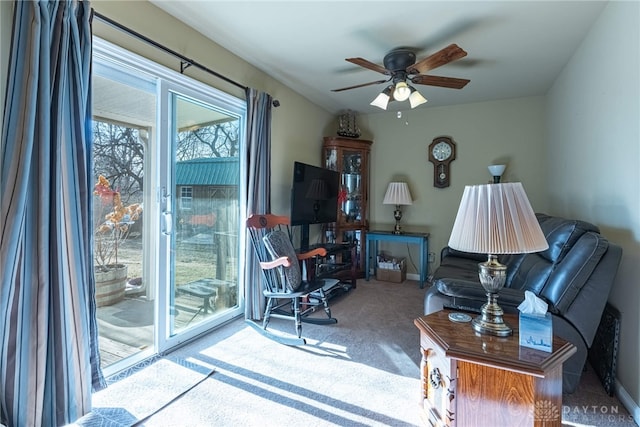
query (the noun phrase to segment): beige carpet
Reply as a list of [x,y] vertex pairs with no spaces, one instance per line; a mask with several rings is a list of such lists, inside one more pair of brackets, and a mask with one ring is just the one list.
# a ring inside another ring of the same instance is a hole
[[[340,320],[336,325],[323,326],[303,324],[303,334],[309,343],[302,347],[288,347],[267,339],[241,320],[234,321],[220,329],[172,353],[167,357],[184,360],[185,365],[197,366],[203,372],[214,369],[214,373],[144,422],[146,426],[421,426],[419,415],[419,334],[412,321],[422,313],[424,291],[413,280],[400,284],[359,280],[357,289],[332,301],[333,314]],[[633,421],[617,399],[608,397],[590,369],[585,375],[577,393],[566,397],[563,418],[564,426],[634,426]],[[271,326],[284,333],[294,333],[292,322],[274,318]],[[155,392],[147,388],[149,397]]]
[[112,383],[106,388],[92,395],[92,412],[77,420],[74,425],[86,427],[109,426],[117,427],[134,425],[138,421],[157,412],[169,404],[182,394],[193,388],[213,373],[213,369],[209,369],[186,362],[182,359],[164,358],[147,363],[145,367],[118,381]]
[[[145,422],[145,426],[189,425],[194,426],[325,426],[371,426],[375,425],[406,426],[418,425],[419,375],[419,336],[412,320],[421,313],[423,292],[414,281],[397,284],[359,280],[357,289],[332,301],[333,314],[339,321],[334,325],[303,325],[303,334],[309,343],[303,347],[288,347],[269,340],[239,320],[198,342],[172,353],[174,357],[186,357],[190,362],[211,365],[216,371],[213,376],[165,410]],[[282,332],[294,333],[293,322],[274,318],[271,325]]]

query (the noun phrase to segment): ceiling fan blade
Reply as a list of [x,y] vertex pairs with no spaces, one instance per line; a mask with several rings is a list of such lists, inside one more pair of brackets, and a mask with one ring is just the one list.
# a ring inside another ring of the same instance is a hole
[[375,81],[367,83],[351,86],[338,89],[334,89],[331,91],[336,92],[343,91],[358,88],[376,84],[379,84],[387,82],[389,80],[377,80],[379,81]]
[[376,64],[363,58],[358,57],[356,58],[346,58],[345,60],[352,63],[371,70],[378,72],[382,74],[389,75],[392,73],[388,70],[382,66]]
[[452,44],[408,67],[407,68],[407,74],[421,74],[466,56],[467,52],[455,44]]
[[461,89],[466,86],[466,84],[470,82],[470,80],[457,78],[445,77],[429,75],[418,75],[411,78],[411,82],[418,84],[436,86],[457,89]]

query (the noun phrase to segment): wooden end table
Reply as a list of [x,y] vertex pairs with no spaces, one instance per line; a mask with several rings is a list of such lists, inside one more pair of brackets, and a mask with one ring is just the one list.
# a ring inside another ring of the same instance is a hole
[[513,336],[499,337],[479,334],[473,330],[470,323],[459,323],[449,320],[450,310],[443,310],[414,320],[419,330],[422,356],[421,366],[422,406],[421,414],[427,425],[438,426],[562,426],[562,364],[577,351],[574,345],[554,335],[552,353],[519,346],[518,316],[509,314],[503,317],[513,330]]

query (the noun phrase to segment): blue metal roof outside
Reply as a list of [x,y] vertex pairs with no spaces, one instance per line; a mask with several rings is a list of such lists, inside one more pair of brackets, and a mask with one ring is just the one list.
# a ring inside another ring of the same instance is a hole
[[176,162],[176,184],[186,186],[197,186],[201,185],[218,186],[235,186],[239,185],[239,158],[235,157],[219,157],[217,158],[202,158],[185,161]]

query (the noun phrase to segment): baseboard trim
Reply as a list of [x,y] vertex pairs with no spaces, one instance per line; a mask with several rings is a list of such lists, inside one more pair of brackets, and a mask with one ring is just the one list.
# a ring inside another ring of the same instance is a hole
[[640,407],[633,399],[628,393],[618,380],[616,378],[616,384],[615,388],[617,397],[633,418],[636,424],[640,425]]

